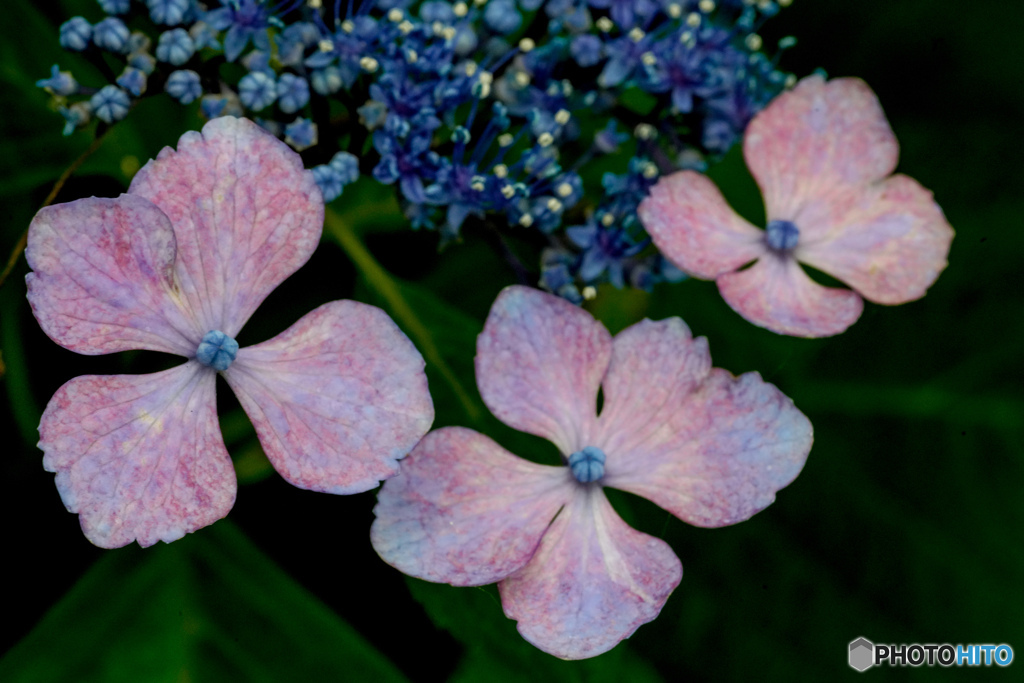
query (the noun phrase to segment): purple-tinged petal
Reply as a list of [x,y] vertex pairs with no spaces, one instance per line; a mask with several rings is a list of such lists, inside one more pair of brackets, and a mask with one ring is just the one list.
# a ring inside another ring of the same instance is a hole
[[599,446],[608,454],[603,484],[642,495],[694,526],[716,527],[743,521],[773,502],[776,491],[789,484],[801,471],[813,441],[811,423],[776,386],[763,382],[757,372],[735,377],[722,369],[711,369],[705,339],[692,340],[686,327],[677,318],[656,323],[643,321],[616,336],[612,360],[605,386],[611,414],[602,413],[602,425],[607,430]]
[[42,208],[30,224],[25,257],[33,271],[26,276],[29,303],[42,329],[58,344],[82,354],[98,354],[133,349],[148,349],[190,356],[203,333],[179,296],[180,287],[174,273],[175,238],[169,219],[148,200],[124,194],[117,199],[89,198]]
[[947,264],[947,256],[954,233],[929,191],[908,176],[896,175],[864,188],[840,189],[804,206],[795,219],[801,227],[801,242],[793,256],[843,281],[869,300],[885,304],[899,304],[922,297]]
[[638,213],[645,228],[660,251],[679,268],[698,278],[713,279],[724,273],[732,271],[766,253],[763,231],[755,228],[733,211],[713,182],[701,174],[693,171],[681,171],[661,178],[651,189],[649,196],[639,204]]
[[465,428],[449,427],[429,433],[402,463],[400,474],[384,483],[380,490],[371,532],[372,545],[384,560],[404,573],[427,580],[461,586],[486,585],[503,579],[528,564],[551,520],[573,495],[573,481],[566,468],[537,465],[515,456],[484,435]]
[[501,292],[492,307],[482,333],[478,338],[475,364],[477,381],[484,402],[499,419],[517,429],[549,439],[566,455],[586,446],[595,426],[597,392],[610,358],[611,338],[607,330],[588,313],[559,297],[522,286],[509,286]]
[[321,305],[275,338],[241,350],[224,375],[254,425],[269,460],[287,481],[301,488],[333,493],[353,493],[368,490],[398,471],[398,461],[410,451],[431,426],[434,414],[421,355],[397,326],[380,308],[344,300]]
[[711,369],[711,361],[706,338],[693,339],[690,330],[680,318],[672,318],[660,321],[643,320],[622,331],[614,338],[611,362],[603,382],[604,406],[599,419],[600,435],[593,445],[602,449],[610,458],[609,471],[613,472],[626,459],[673,438],[674,434],[671,424],[686,401],[705,381]]
[[203,331],[219,330],[234,338],[261,301],[280,283],[307,261],[318,243],[323,223],[323,199],[311,173],[304,170],[300,156],[251,121],[226,116],[209,121],[200,132],[188,132],[180,138],[177,151],[166,148],[136,174],[128,192],[149,199],[169,217],[177,238],[178,258],[176,269],[183,297],[197,316]]
[[79,514],[84,533],[91,542],[103,548],[121,547],[135,540],[144,548],[159,541],[170,542],[224,517],[232,507],[236,492],[236,481],[231,461],[223,443],[216,415],[215,374],[192,361],[169,370],[149,375],[81,376],[63,385],[51,399],[41,419],[39,448],[44,451],[44,468],[56,473],[56,485],[68,510]]
[[518,622],[517,627],[524,638],[542,650],[564,659],[581,659],[601,654],[632,634],[639,626],[654,619],[682,577],[682,565],[666,542],[630,528],[614,511],[600,488],[579,489],[571,503],[565,506],[543,537],[540,546],[528,565],[499,584],[505,614]]
[[751,267],[741,271],[720,276],[717,281],[720,292],[727,303],[748,321],[777,333],[805,337],[823,337],[835,335],[844,331],[858,319],[863,309],[863,301],[857,293],[849,290],[822,286],[811,280],[793,258],[767,255]]
[[744,155],[749,169],[763,192],[768,219],[792,220],[803,204],[839,186],[864,185],[881,179],[894,171],[898,158],[898,144],[875,95],[862,80],[849,78],[837,79],[827,82],[820,76],[814,75],[801,80],[794,89],[780,95],[750,122],[744,137]]

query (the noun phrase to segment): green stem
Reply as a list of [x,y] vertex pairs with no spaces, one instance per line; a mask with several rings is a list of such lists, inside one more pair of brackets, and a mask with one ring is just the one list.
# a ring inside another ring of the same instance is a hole
[[451,387],[469,418],[475,422],[481,417],[480,412],[470,395],[444,360],[428,329],[416,314],[402,294],[397,281],[380,265],[355,233],[351,225],[329,206],[326,211],[325,226],[332,237],[336,240],[368,282],[380,295],[396,320],[410,336],[425,358]]

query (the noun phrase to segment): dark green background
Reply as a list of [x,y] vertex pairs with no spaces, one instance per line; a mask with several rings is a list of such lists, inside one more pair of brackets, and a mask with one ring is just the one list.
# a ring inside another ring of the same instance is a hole
[[[771,507],[744,524],[717,530],[693,529],[638,498],[620,494],[612,500],[631,524],[667,540],[684,562],[684,579],[658,619],[609,654],[587,662],[563,663],[526,646],[503,615],[493,589],[455,589],[409,581],[376,559],[367,539],[374,493],[338,498],[294,489],[268,470],[234,400],[220,391],[225,433],[243,483],[229,519],[168,546],[101,551],[84,540],[75,517],[66,512],[34,446],[39,411],[59,385],[80,373],[149,372],[168,363],[152,353],[85,358],[58,348],[38,330],[24,300],[24,261],[0,291],[0,349],[6,368],[0,400],[0,519],[3,523],[0,681],[155,681],[436,679],[481,680],[822,680],[836,677],[1013,680],[1024,660],[1005,670],[879,669],[857,674],[846,665],[846,644],[860,635],[876,642],[1009,643],[1024,658],[1022,513],[1024,422],[1024,308],[1020,290],[1024,205],[1024,75],[1022,14],[1011,1],[797,0],[765,28],[766,45],[789,33],[800,40],[782,64],[801,76],[820,66],[832,76],[860,76],[878,93],[902,146],[900,169],[932,190],[957,232],[947,269],[922,301],[891,308],[868,304],[861,320],[839,338],[809,341],[781,337],[748,325],[723,304],[712,283],[690,282],[644,293],[604,291],[591,308],[615,331],[643,317],[682,316],[696,333],[708,336],[715,364],[737,373],[756,370],[794,399],[815,425],[816,443],[803,473]],[[61,121],[31,84],[56,61],[88,77],[56,44],[56,25],[75,12],[99,19],[94,2],[7,3],[0,38],[0,255],[5,258],[58,175],[90,142],[87,132],[61,138]],[[386,201],[368,185],[348,190],[333,206],[356,225],[373,253],[394,276],[454,375],[478,402],[471,370],[475,336],[499,287],[515,280],[484,234],[470,230],[464,243],[437,255],[434,236],[398,230],[395,217],[372,203]],[[68,185],[60,199],[120,193],[135,168],[200,120],[161,95],[139,106]],[[311,263],[267,300],[240,338],[243,345],[273,335],[319,303],[346,296],[383,304],[378,283],[361,275],[327,237]],[[482,428],[521,454],[544,459],[551,451],[498,425],[473,402],[470,415],[434,365],[429,371],[440,423]],[[735,154],[713,173],[739,208],[756,218],[760,202]],[[536,246],[525,240],[515,246],[528,256]]]

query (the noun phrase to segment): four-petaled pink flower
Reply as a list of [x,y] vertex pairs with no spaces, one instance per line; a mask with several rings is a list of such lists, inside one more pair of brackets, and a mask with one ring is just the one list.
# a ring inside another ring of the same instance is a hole
[[[749,123],[744,142],[744,159],[763,193],[768,223],[764,232],[747,223],[728,206],[714,184],[698,172],[684,171],[661,178],[638,209],[641,220],[661,252],[683,270],[699,278],[714,279],[728,304],[750,322],[779,333],[810,337],[830,336],[842,332],[860,317],[864,298],[882,304],[900,304],[922,297],[946,264],[953,231],[929,191],[905,175],[891,175],[898,160],[898,144],[874,93],[859,79],[838,79],[827,83],[819,76],[810,76],[775,100]],[[797,263],[802,261],[844,282],[855,290],[825,287],[813,282]],[[756,259],[754,266],[738,270]]]
[[321,194],[296,153],[246,119],[220,118],[180,138],[177,152],[167,147],[135,176],[128,193],[115,199],[89,198],[41,209],[31,224],[26,255],[33,272],[27,276],[29,301],[42,329],[58,344],[82,354],[99,354],[131,349],[156,350],[187,357],[186,363],[153,375],[81,376],[63,385],[49,402],[40,425],[40,446],[68,510],[78,513],[86,537],[100,547],[169,542],[225,516],[233,505],[237,483],[218,425],[215,401],[215,373],[221,372],[252,421],[268,458],[285,479],[302,488],[335,493],[363,492],[397,471],[397,463],[428,430],[434,416],[421,356],[390,318],[378,308],[350,301],[335,301],[317,308],[275,338],[240,350],[234,338],[263,299],[312,255],[321,235],[324,209]]
[[[715,527],[743,521],[772,502],[776,491],[790,483],[801,469],[812,444],[812,425],[784,394],[752,372],[737,378],[712,366],[705,338],[694,339],[681,319],[639,322],[614,337],[585,311],[557,297],[515,285],[503,291],[494,304],[477,345],[476,372],[481,395],[494,414],[511,427],[550,439],[561,451],[568,467],[541,466],[514,456],[486,436],[462,427],[443,428],[427,435],[380,490],[370,537],[381,558],[406,573],[432,581],[467,587],[498,582],[504,610],[528,641],[559,658],[578,659],[604,653],[657,615],[682,576],[681,563],[665,542],[628,527],[611,507],[601,487],[610,486],[644,496],[692,525]],[[600,387],[605,400],[600,416],[595,409]]]

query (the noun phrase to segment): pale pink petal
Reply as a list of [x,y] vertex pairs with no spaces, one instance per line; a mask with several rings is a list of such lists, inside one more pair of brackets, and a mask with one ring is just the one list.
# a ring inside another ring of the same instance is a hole
[[136,174],[128,192],[151,200],[170,218],[178,243],[177,271],[182,295],[196,315],[205,332],[218,329],[233,338],[262,300],[279,284],[308,260],[319,240],[323,221],[323,199],[311,173],[304,170],[300,157],[281,142],[247,119],[221,117],[208,122],[200,132],[188,132],[180,138],[177,151],[166,148]]
[[629,528],[614,511],[600,487],[581,488],[544,535],[540,547],[527,566],[498,584],[507,617],[518,621],[517,627],[524,638],[542,650],[564,659],[581,659],[601,654],[632,634],[639,626],[654,619],[682,577],[682,565],[666,542]]
[[[885,304],[898,304],[920,298],[947,265],[947,256],[954,233],[929,191],[908,176],[896,175],[881,182],[861,188],[839,189],[805,206],[796,218],[802,236],[794,257],[843,281],[869,300]],[[803,231],[803,225],[814,226],[814,230]]]
[[748,321],[778,333],[804,337],[823,337],[841,333],[858,319],[863,309],[863,301],[857,293],[849,290],[822,286],[811,280],[794,259],[769,254],[747,269],[723,275],[716,280],[724,300]]
[[534,553],[542,535],[560,508],[571,499],[575,483],[567,468],[538,465],[515,456],[482,434],[460,427],[448,427],[429,433],[403,462],[400,473],[382,485],[375,510],[376,519],[371,528],[371,541],[376,551],[388,563],[407,574],[427,580],[462,586],[484,585],[499,581],[526,565]]
[[233,504],[237,486],[232,464],[221,437],[216,414],[215,373],[193,360],[166,371],[148,375],[82,376],[63,384],[50,401],[41,419],[39,448],[44,451],[44,468],[57,474],[56,485],[68,510],[79,514],[84,533],[91,542],[105,548],[121,547],[135,540],[144,548],[159,541],[170,542],[226,516]]
[[99,354],[131,349],[147,349],[192,356],[204,331],[198,331],[197,322],[183,309],[178,298],[179,286],[174,274],[175,237],[167,217],[149,201],[129,194],[115,199],[89,198],[42,208],[30,224],[25,257],[33,271],[26,276],[29,303],[42,329],[58,344],[82,354]]
[[268,458],[282,476],[297,487],[332,493],[353,493],[368,490],[398,471],[398,460],[407,454],[431,426],[434,414],[421,355],[397,326],[382,310],[359,302],[341,300],[322,305],[275,338],[240,350],[234,363],[223,374],[252,421]]
[[514,428],[549,439],[567,455],[585,446],[595,424],[597,393],[610,358],[611,339],[607,330],[588,313],[559,297],[523,286],[509,286],[501,292],[492,307],[477,344],[476,377],[483,400],[497,417]]
[[660,251],[682,270],[698,278],[713,279],[724,273],[732,271],[766,253],[763,230],[755,228],[733,211],[713,182],[701,174],[693,171],[681,171],[663,177],[651,188],[649,196],[639,204],[638,214],[645,228]]
[[820,76],[812,75],[801,80],[793,90],[781,94],[751,121],[744,136],[744,154],[748,167],[763,192],[768,219],[794,220],[794,216],[804,203],[839,186],[861,185],[882,179],[894,171],[898,158],[898,144],[875,95],[862,80],[850,78],[835,79],[827,82]]
[[[800,473],[814,440],[810,421],[773,385],[763,382],[756,371],[736,377],[722,369],[713,369],[696,391],[684,396],[683,389],[665,393],[665,405],[656,407],[658,425],[641,425],[642,415],[634,418],[639,434],[610,434],[605,449],[607,457],[604,484],[644,496],[692,525],[711,527],[723,526],[744,520],[774,502],[775,492],[789,484]],[[635,339],[619,353],[618,337],[610,377],[636,370],[637,364],[630,356],[635,353],[654,353],[648,362],[655,368],[659,360],[671,368],[667,343],[652,351],[642,339]],[[692,386],[685,372],[675,382],[670,374],[662,379],[648,372],[645,378],[647,382]],[[634,425],[620,424],[619,429],[630,429]]]
[[688,397],[702,385],[711,369],[711,361],[706,338],[693,339],[689,329],[680,318],[672,318],[660,321],[643,320],[622,331],[614,338],[611,363],[603,383],[604,407],[599,419],[600,435],[593,445],[602,449],[608,458],[605,471],[613,470],[629,454],[655,447],[675,437],[672,424]]

